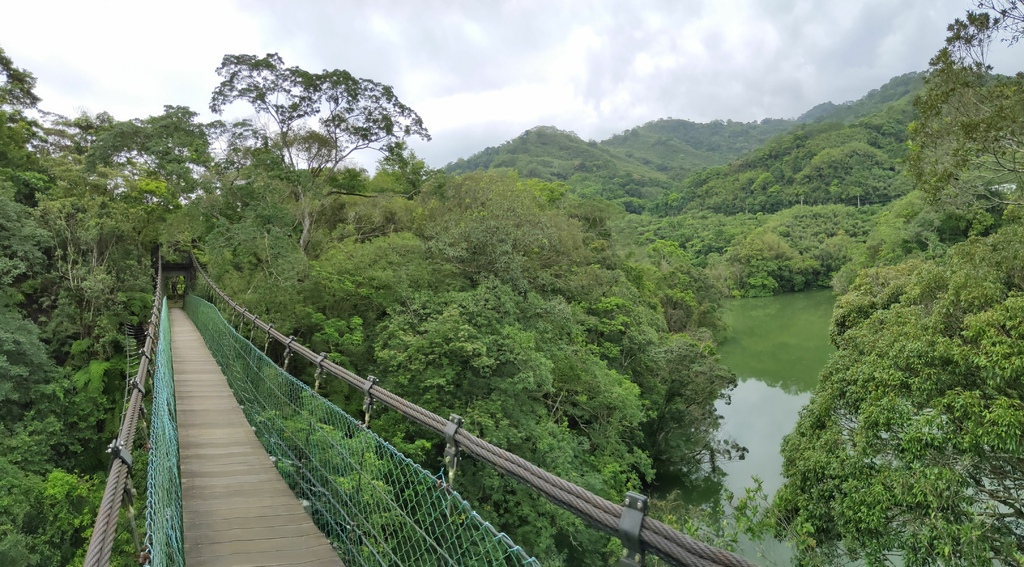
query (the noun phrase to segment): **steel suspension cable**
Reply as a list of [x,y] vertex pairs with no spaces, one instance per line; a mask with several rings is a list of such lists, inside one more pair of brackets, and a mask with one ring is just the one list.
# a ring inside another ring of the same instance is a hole
[[134,379],[130,384],[130,396],[118,436],[108,448],[112,456],[109,474],[84,562],[84,567],[106,567],[110,561],[122,505],[133,496],[130,481],[131,456],[139,419],[142,413],[146,377],[152,358],[158,330],[163,297],[162,270],[159,261],[151,315],[147,329],[145,345],[141,354],[139,368]]

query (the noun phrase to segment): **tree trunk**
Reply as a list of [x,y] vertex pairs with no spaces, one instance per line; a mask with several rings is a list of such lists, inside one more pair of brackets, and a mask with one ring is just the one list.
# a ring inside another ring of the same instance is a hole
[[306,199],[303,199],[300,205],[302,230],[299,243],[301,252],[305,255],[310,240],[312,235],[315,218],[315,213]]

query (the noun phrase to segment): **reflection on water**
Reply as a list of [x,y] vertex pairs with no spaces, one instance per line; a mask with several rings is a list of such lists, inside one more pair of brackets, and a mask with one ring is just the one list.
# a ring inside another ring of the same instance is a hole
[[756,475],[764,481],[764,488],[770,496],[781,486],[782,458],[779,451],[783,436],[790,432],[796,424],[799,410],[810,400],[810,393],[789,394],[777,387],[770,386],[754,377],[742,381],[732,394],[732,404],[728,406],[720,405],[718,410],[724,416],[723,431],[749,450],[744,460],[722,463],[722,468],[726,473],[725,486],[735,493],[741,494],[744,487],[752,485],[751,476]]
[[833,293],[827,289],[772,297],[735,300],[727,303],[724,318],[730,329],[718,348],[723,363],[735,372],[740,379],[751,378],[793,394],[806,393],[812,391],[817,382],[818,375],[834,349],[829,343],[828,332],[834,301]]

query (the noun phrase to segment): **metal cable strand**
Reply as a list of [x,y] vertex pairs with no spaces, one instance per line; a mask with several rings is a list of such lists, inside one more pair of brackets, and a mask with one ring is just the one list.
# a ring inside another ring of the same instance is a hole
[[[575,514],[593,526],[607,533],[617,534],[621,510],[610,502],[590,493],[575,485],[571,485],[579,490],[565,490],[553,483],[540,484],[536,481],[551,480],[550,476],[564,484],[568,482],[545,471],[540,476],[536,472],[536,466],[524,461],[527,466],[522,467],[511,461],[502,458],[498,453],[506,453],[492,445],[470,436],[472,439],[493,450],[476,455],[478,459],[534,488],[551,501]],[[645,547],[653,553],[664,558],[670,558],[687,566],[709,565],[737,565],[730,561],[731,557],[718,557],[723,554],[731,556],[730,554],[690,539],[690,545],[681,545],[658,534],[643,535]],[[655,523],[665,526],[648,516],[643,519],[643,529],[649,528]],[[595,499],[604,503],[599,506],[592,505]],[[576,495],[578,491],[586,493],[583,497]],[[745,562],[738,564],[745,566],[750,564]],[[698,545],[694,550],[693,542]],[[518,456],[515,460],[522,461]]]
[[[456,440],[464,450],[500,470],[517,477],[547,495],[555,492],[570,495],[582,506],[569,508],[574,511],[585,512],[584,506],[594,508],[612,519],[600,527],[613,534],[617,530],[621,507],[582,488],[542,469],[520,457],[485,441],[460,429],[456,434]],[[745,567],[751,563],[733,554],[695,540],[648,516],[643,522],[642,534],[644,541],[651,539],[643,533],[648,531],[660,540],[685,551],[687,555],[713,562],[717,565],[733,567]],[[650,550],[660,555],[659,549],[668,549],[669,545],[652,545]],[[513,465],[523,472],[522,476],[510,470]],[[545,483],[552,492],[537,485],[535,481]]]
[[[616,537],[623,508],[577,485],[550,473],[516,455],[487,442],[461,428],[454,435],[460,449],[536,490],[553,503],[568,510],[595,527]],[[679,565],[751,567],[752,563],[737,555],[700,542],[650,517],[644,517],[640,537],[643,547],[661,558]],[[319,362],[318,354],[281,333],[233,300],[217,287],[193,257],[195,268],[206,284],[234,311],[293,352],[314,363]],[[443,434],[447,420],[379,386],[374,386],[372,392],[373,398],[396,411],[408,419],[438,434]],[[363,390],[369,381],[330,361],[322,361],[323,371],[338,378],[357,389]]]
[[[106,567],[109,563],[115,538],[121,508],[126,490],[130,490],[129,481],[129,466],[116,456],[112,462],[90,542],[84,562],[84,567]],[[148,327],[149,331],[131,393],[125,418],[119,431],[117,440],[126,450],[131,451],[134,442],[138,420],[143,407],[143,399],[146,376],[155,345],[154,338],[156,334],[160,317],[163,294],[162,285],[162,266],[158,265],[153,305]]]

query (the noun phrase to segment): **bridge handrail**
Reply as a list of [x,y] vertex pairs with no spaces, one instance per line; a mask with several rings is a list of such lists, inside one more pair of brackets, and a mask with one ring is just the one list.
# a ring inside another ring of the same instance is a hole
[[[479,438],[460,427],[455,432],[453,438],[460,450],[531,487],[550,501],[612,536],[621,537],[620,524],[627,509],[542,469],[520,457]],[[195,271],[223,302],[257,328],[281,344],[319,367],[321,371],[340,379],[352,387],[364,392],[371,386],[374,403],[382,403],[417,424],[443,436],[449,421],[361,377],[339,365],[323,358],[317,353],[278,331],[236,302],[220,289],[205,272],[193,254],[192,259]],[[735,554],[700,542],[644,514],[640,524],[639,543],[643,550],[651,553],[674,565],[704,566],[753,567],[752,563]]]
[[153,303],[144,346],[140,354],[140,365],[135,377],[130,384],[130,396],[118,436],[108,448],[112,456],[111,466],[84,562],[84,567],[106,567],[109,563],[116,535],[120,512],[126,496],[130,499],[134,497],[130,476],[132,453],[138,422],[142,414],[146,379],[155,348],[163,301],[162,268],[158,259],[158,264]]

